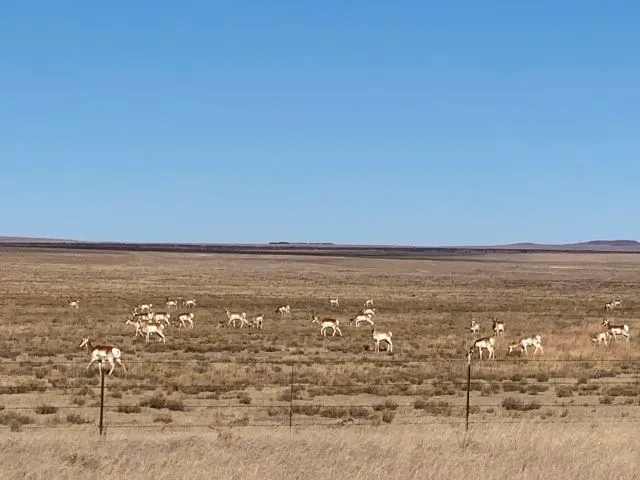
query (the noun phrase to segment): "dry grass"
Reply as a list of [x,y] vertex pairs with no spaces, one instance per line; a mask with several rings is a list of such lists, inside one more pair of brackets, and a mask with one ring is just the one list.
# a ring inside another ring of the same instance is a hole
[[[552,424],[545,425],[524,423],[513,425],[488,425],[475,428],[466,436],[456,429],[441,425],[432,425],[420,428],[389,426],[376,429],[352,427],[335,430],[320,428],[295,430],[291,435],[287,429],[235,429],[231,431],[151,434],[145,431],[108,434],[105,440],[98,439],[93,432],[77,426],[72,434],[53,432],[0,437],[3,460],[0,478],[62,479],[95,478],[175,479],[179,478],[202,479],[216,478],[254,480],[318,478],[344,480],[383,478],[407,480],[473,478],[492,480],[515,478],[523,480],[569,478],[628,479],[637,477],[637,451],[640,442],[634,430],[623,425],[582,425],[574,429]],[[46,461],[29,462],[34,452],[46,452]]]
[[[110,474],[142,472],[169,477],[189,465],[195,479],[217,473],[227,478],[296,478],[296,459],[316,449],[310,460],[316,478],[357,478],[388,473],[394,478],[454,477],[472,472],[471,461],[480,461],[479,469],[493,472],[488,478],[506,478],[527,463],[523,478],[535,478],[541,464],[553,479],[556,466],[546,461],[581,461],[562,470],[562,476],[602,473],[598,478],[624,478],[625,459],[620,457],[616,468],[600,466],[588,452],[633,444],[625,439],[640,419],[639,351],[636,320],[640,255],[529,254],[430,260],[400,260],[137,253],[22,251],[0,250],[0,394],[0,433],[15,464],[3,474],[22,468],[18,459],[32,450],[55,449],[51,464],[33,465],[39,474],[109,469]],[[167,344],[134,337],[134,328],[123,323],[134,305],[144,303],[163,304],[165,297],[197,298],[195,329],[167,328]],[[498,340],[495,362],[474,363],[471,399],[471,422],[477,422],[470,446],[460,456],[466,381],[465,351],[475,337],[467,331],[473,314],[486,335],[493,315],[505,321],[506,335]],[[106,382],[107,449],[97,452],[92,448],[99,401],[98,369],[85,370],[89,354],[78,346],[84,334],[100,342],[114,342],[122,351],[127,374],[118,368]],[[631,326],[631,340],[606,347],[591,344],[588,333],[599,330],[604,303],[614,297],[622,298],[623,308],[609,314],[615,324],[623,321]],[[394,353],[373,353],[369,327],[351,328],[347,322],[369,297],[376,302],[378,329],[393,331]],[[506,357],[506,345],[520,335],[541,334],[545,352],[541,358]],[[224,309],[265,315],[264,330],[227,328]],[[240,428],[219,438],[213,433],[177,434],[182,427],[239,426],[287,425],[270,429],[267,442],[258,427]],[[320,337],[318,325],[310,323],[312,311],[338,317],[345,337]],[[145,454],[120,461],[115,453],[132,445],[114,440],[134,432]],[[188,448],[169,450],[175,445],[208,447],[212,443],[230,444],[210,458],[195,457]],[[620,432],[603,446],[595,443],[607,424]],[[320,461],[330,452],[349,461],[348,469]],[[289,404],[293,396],[293,425],[308,427],[289,436]],[[280,318],[274,311],[280,304],[291,304],[291,318]],[[509,459],[501,460],[494,451],[498,445],[509,446]],[[328,296],[339,296],[341,309],[329,309]],[[80,310],[67,308],[67,297],[80,298]],[[364,460],[380,456],[389,461],[367,465]],[[124,425],[149,427],[148,436]],[[242,467],[227,466],[232,458],[241,460]],[[289,361],[295,361],[293,390]],[[564,443],[573,447],[564,453],[556,448]],[[430,465],[446,465],[445,470],[427,470]],[[330,432],[316,424],[336,426]],[[155,457],[162,467],[151,467]]]

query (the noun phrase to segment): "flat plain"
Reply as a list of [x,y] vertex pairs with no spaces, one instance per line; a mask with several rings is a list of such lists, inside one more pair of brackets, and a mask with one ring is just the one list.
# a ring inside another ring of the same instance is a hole
[[[635,316],[640,285],[640,256],[633,254],[503,254],[415,260],[210,254],[23,250],[7,248],[0,251],[0,438],[8,459],[0,475],[4,478],[45,478],[133,476],[140,478],[172,477],[189,469],[189,478],[299,478],[364,478],[372,475],[396,478],[450,478],[483,472],[483,478],[554,478],[586,474],[600,478],[632,478],[639,442],[633,433],[640,418],[640,353]],[[125,323],[135,305],[150,303],[163,310],[166,298],[196,299],[194,328],[166,327],[166,343],[134,336],[135,328]],[[111,343],[121,349],[126,372],[118,366],[105,381],[105,437],[97,436],[100,379],[95,365],[88,370],[89,354],[79,343],[86,335],[95,343]],[[467,376],[466,352],[474,339],[490,334],[491,317],[505,322],[505,335],[497,339],[495,360],[472,359],[469,432],[464,429]],[[349,321],[370,297],[374,302],[376,331],[392,331],[393,352],[374,352],[370,328],[349,326]],[[630,326],[631,339],[598,346],[589,339],[604,318]],[[507,355],[507,345],[519,337],[541,334],[543,355]],[[253,317],[260,313],[265,317],[263,330],[229,327],[224,308]],[[313,313],[338,319],[344,336],[321,336],[319,325],[310,321]],[[52,452],[43,464],[27,465],[27,459],[44,448]],[[596,451],[616,458],[610,463],[586,459]],[[620,298],[622,307],[605,313],[604,303]],[[468,331],[472,317],[482,326],[479,336]],[[277,306],[291,305],[291,316],[279,316]],[[339,297],[340,308],[330,307],[329,297]],[[79,309],[68,308],[69,299],[79,300]],[[203,458],[197,453],[204,448],[211,454]]]

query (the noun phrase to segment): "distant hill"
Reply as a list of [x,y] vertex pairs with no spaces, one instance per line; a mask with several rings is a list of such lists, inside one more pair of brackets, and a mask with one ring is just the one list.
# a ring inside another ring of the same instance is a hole
[[50,248],[95,251],[144,251],[206,253],[300,255],[356,257],[385,258],[430,258],[460,256],[474,256],[499,253],[512,254],[535,252],[618,253],[640,253],[640,242],[633,240],[596,240],[567,244],[550,244],[520,243],[500,245],[458,246],[439,246],[435,247],[423,246],[389,245],[344,245],[327,242],[312,243],[278,241],[265,244],[181,243],[173,243],[91,242],[63,239],[18,237],[0,236],[0,248]]
[[5,236],[0,236],[0,243],[41,243],[45,242],[50,243],[75,243],[79,241],[63,239],[43,238],[21,237]]
[[605,252],[610,251],[621,251],[640,252],[640,242],[633,240],[593,240],[590,241],[566,244],[547,244],[525,243],[519,243],[495,246],[495,248],[506,249],[519,249],[550,250],[569,250],[582,251],[586,250],[593,251],[601,251]]

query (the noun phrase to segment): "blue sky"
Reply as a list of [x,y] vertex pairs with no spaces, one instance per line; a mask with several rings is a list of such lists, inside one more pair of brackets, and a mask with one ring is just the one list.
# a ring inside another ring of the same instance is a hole
[[229,242],[308,241],[418,245],[471,245],[528,241],[554,243],[609,238],[639,239],[640,171],[640,2],[627,1],[449,1],[203,1],[163,2],[114,0],[95,7],[86,2],[32,0],[0,2],[0,168],[0,234],[117,241]]

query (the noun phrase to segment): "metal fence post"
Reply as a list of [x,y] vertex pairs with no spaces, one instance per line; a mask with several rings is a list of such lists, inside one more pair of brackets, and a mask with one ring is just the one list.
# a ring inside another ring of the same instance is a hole
[[105,379],[104,370],[100,362],[100,375],[101,379],[100,392],[100,403],[99,426],[99,432],[102,437],[103,434],[103,425],[104,403],[104,381]]
[[471,384],[470,386],[471,378],[471,351],[467,355],[467,380],[466,403],[466,410],[465,431],[469,430],[468,429],[469,423],[470,401],[470,390]]

